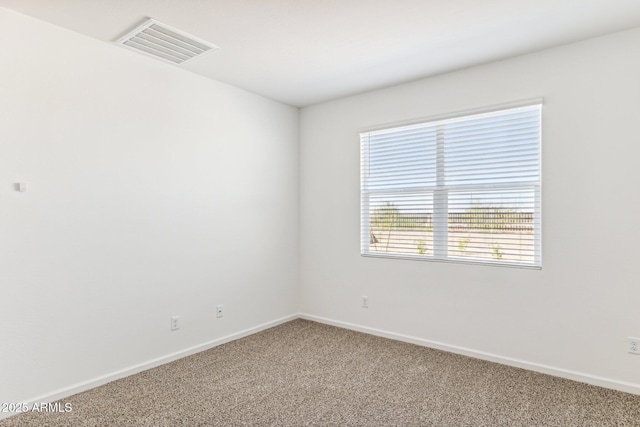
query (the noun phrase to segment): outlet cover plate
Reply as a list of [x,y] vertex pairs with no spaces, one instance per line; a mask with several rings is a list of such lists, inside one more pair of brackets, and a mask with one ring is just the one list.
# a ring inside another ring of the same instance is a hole
[[171,331],[174,331],[179,330],[180,327],[179,322],[180,317],[178,316],[172,316],[171,319]]

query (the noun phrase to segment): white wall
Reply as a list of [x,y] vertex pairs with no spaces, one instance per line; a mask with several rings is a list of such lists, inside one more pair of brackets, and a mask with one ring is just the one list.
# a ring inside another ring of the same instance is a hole
[[[298,218],[298,110],[195,75],[107,43],[100,42],[0,8],[0,266],[0,314],[2,321],[0,344],[0,402],[18,402],[53,394],[70,387],[290,315],[297,312]],[[177,332],[169,332],[169,318],[180,314],[183,327]],[[28,193],[17,193],[12,185],[21,181],[28,182]],[[215,305],[225,304],[224,318],[215,319]]]
[[[305,108],[301,114],[301,217],[301,312],[322,320],[413,337],[417,341],[441,343],[442,347],[529,367],[578,378],[640,393],[640,356],[627,354],[627,336],[640,336],[640,283],[637,272],[640,238],[639,162],[640,140],[638,126],[640,115],[640,28],[545,51]],[[543,267],[541,271],[430,262],[364,258],[359,255],[359,129],[385,124],[543,96],[545,100],[543,112]],[[369,295],[370,309],[360,308],[360,295]]]

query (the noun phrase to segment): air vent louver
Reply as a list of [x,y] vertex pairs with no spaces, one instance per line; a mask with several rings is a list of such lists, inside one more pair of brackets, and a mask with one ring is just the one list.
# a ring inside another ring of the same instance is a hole
[[218,50],[219,48],[212,44],[196,38],[186,33],[168,26],[152,19],[150,19],[126,35],[115,42],[127,48],[128,48],[165,61],[176,64],[181,64],[199,57],[205,54]]

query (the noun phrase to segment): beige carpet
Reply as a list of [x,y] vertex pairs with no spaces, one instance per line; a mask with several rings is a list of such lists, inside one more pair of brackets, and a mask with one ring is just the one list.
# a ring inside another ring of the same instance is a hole
[[262,332],[62,400],[72,405],[72,413],[26,413],[1,421],[0,426],[210,426],[299,426],[303,425],[346,426],[640,426],[640,397],[541,374],[302,320],[296,320]]

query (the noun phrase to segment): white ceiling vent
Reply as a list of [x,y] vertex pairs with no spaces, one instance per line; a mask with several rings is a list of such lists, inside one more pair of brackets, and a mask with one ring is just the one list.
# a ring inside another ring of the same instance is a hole
[[190,35],[182,31],[170,27],[152,19],[148,19],[145,23],[135,29],[116,41],[116,43],[128,48],[165,61],[176,64],[181,64],[199,57],[219,49],[219,47]]

